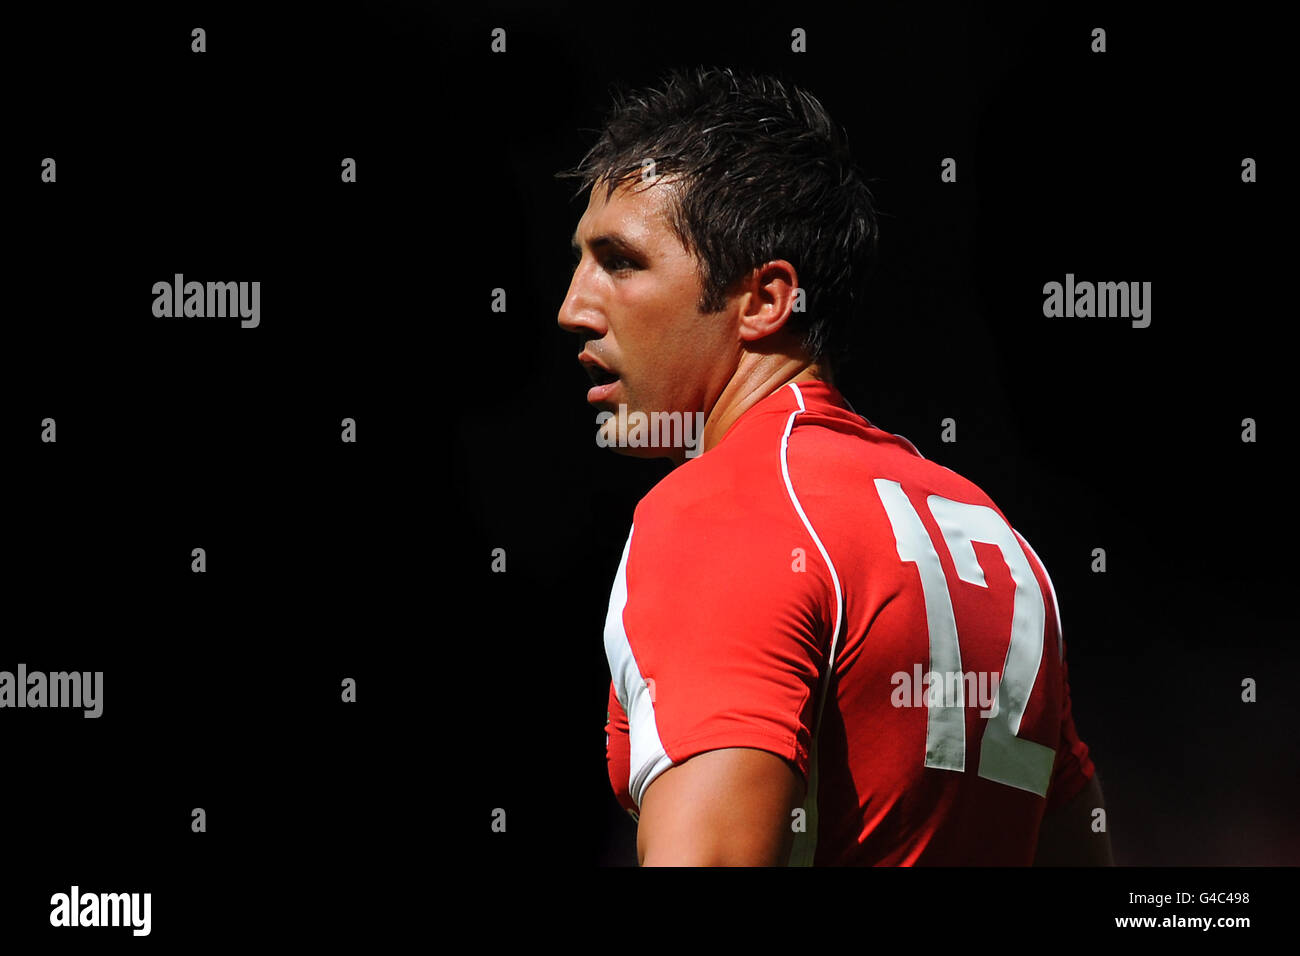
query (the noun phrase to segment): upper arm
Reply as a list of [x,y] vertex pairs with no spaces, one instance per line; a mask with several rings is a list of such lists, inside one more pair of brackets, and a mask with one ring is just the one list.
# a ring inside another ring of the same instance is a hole
[[789,537],[780,529],[757,535],[750,523],[728,510],[707,514],[688,508],[646,511],[643,503],[624,551],[606,620],[605,645],[613,692],[627,719],[627,762],[609,762],[615,791],[628,796],[624,805],[644,816],[646,795],[658,787],[658,802],[667,807],[665,794],[690,784],[693,795],[699,774],[713,782],[721,763],[745,780],[753,761],[742,758],[733,768],[728,759],[705,754],[738,750],[763,754],[756,761],[781,771],[785,785],[802,787],[809,765],[817,690],[829,641],[825,604],[833,589],[813,565],[804,573],[791,572]]
[[751,748],[727,748],[701,753],[660,774],[646,790],[642,800],[637,838],[638,858],[642,865],[786,865],[793,840],[792,811],[803,802],[805,788],[802,776],[788,761],[768,752]]

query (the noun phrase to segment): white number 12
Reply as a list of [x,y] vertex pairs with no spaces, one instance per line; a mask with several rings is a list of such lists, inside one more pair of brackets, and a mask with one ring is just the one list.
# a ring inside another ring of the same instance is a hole
[[[972,545],[976,542],[997,545],[1016,585],[1009,642],[999,684],[996,715],[989,718],[982,738],[979,777],[1046,796],[1055,757],[1055,749],[1016,737],[1040,666],[1044,643],[1045,605],[1041,589],[1014,531],[994,509],[931,495],[926,500],[962,581],[988,587]],[[921,519],[897,481],[876,478],[875,484],[893,529],[900,559],[917,564],[928,621],[930,672],[961,674],[961,655],[950,591],[937,553]],[[961,772],[965,770],[965,706],[928,707],[925,766]],[[964,695],[964,682],[957,684]]]

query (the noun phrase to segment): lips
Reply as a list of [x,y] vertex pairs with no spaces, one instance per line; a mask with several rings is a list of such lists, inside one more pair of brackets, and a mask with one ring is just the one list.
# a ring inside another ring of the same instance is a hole
[[589,402],[599,402],[607,399],[617,386],[619,379],[618,374],[611,370],[589,353],[582,352],[578,358],[593,385],[587,396]]

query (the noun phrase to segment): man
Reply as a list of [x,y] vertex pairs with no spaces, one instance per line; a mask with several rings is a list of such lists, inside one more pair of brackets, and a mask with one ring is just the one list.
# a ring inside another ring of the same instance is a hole
[[[856,317],[877,232],[871,196],[848,156],[846,139],[814,97],[769,78],[702,69],[671,72],[659,89],[621,96],[602,136],[571,175],[590,195],[572,242],[578,259],[558,324],[583,339],[579,360],[593,377],[588,399],[601,414],[601,443],[674,460],[679,465],[638,503],[610,599],[604,639],[611,672],[607,748],[611,782],[620,801],[638,820],[638,858],[644,865],[1001,864],[1109,862],[1108,838],[1090,826],[1103,803],[1088,749],[1075,733],[1055,599],[1045,567],[983,491],[854,412],[832,383],[844,323]],[[626,441],[635,414],[703,418],[699,448]]]

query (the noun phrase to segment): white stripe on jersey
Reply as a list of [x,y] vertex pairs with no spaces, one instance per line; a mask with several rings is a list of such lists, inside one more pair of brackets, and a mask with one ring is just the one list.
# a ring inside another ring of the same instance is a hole
[[604,632],[605,650],[617,699],[627,715],[629,730],[629,795],[639,808],[645,788],[659,775],[674,765],[665,752],[658,732],[652,696],[636,661],[623,625],[623,613],[627,599],[626,568],[634,531],[634,525],[629,534],[611,592]]

